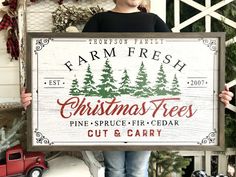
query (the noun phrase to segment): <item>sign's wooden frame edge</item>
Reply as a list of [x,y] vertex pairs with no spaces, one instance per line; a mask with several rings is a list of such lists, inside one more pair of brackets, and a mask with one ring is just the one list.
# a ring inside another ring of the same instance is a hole
[[[144,38],[156,37],[161,38],[219,38],[219,53],[218,57],[219,63],[219,70],[218,74],[219,80],[218,89],[219,91],[224,90],[225,80],[225,32],[213,32],[207,33],[201,32],[197,33],[195,32],[173,33],[54,33],[32,32],[28,32],[26,38],[26,68],[27,80],[26,84],[27,88],[27,92],[31,92],[32,88],[31,87],[31,52],[32,48],[31,43],[31,39],[40,37],[43,38],[53,38],[57,37],[70,38],[82,37],[87,38],[133,38],[131,37],[139,38],[137,37]],[[127,146],[111,145],[106,146],[102,145],[98,145],[68,146],[32,146],[32,133],[33,135],[31,114],[32,113],[31,106],[28,107],[27,112],[27,151],[68,151],[91,150],[106,150],[104,151],[115,150],[121,151],[128,150],[133,150],[137,151],[142,150],[192,150],[200,151],[202,150],[213,151],[223,151],[225,148],[225,110],[223,103],[218,100],[218,131],[219,129],[218,138],[218,146],[207,146],[203,145],[195,146],[180,145],[176,146],[172,146],[162,145],[164,146],[156,145],[131,145]]]

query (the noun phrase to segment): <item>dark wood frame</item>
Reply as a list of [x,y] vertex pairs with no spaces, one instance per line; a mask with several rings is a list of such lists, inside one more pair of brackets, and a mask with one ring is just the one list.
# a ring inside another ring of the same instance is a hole
[[[31,92],[32,89],[31,84],[31,54],[32,50],[31,41],[32,38],[41,38],[39,37],[48,38],[54,38],[58,37],[69,38],[78,38],[82,37],[87,38],[133,38],[219,38],[219,71],[218,75],[219,79],[218,90],[220,91],[224,89],[225,79],[225,33],[221,32],[215,33],[27,33],[27,43],[26,47],[27,51],[27,91]],[[31,106],[27,109],[27,127],[28,131],[27,138],[28,142],[27,143],[29,151],[41,150],[42,151],[67,151],[90,150],[151,150],[202,150],[223,151],[225,147],[225,134],[224,130],[225,126],[224,110],[224,106],[219,100],[218,104],[219,108],[218,113],[218,129],[219,133],[217,146],[185,146],[187,145],[179,146],[158,146],[154,145],[124,146],[108,146],[100,145],[95,146],[91,145],[85,146],[32,146],[32,133],[33,135],[31,114],[32,113]]]

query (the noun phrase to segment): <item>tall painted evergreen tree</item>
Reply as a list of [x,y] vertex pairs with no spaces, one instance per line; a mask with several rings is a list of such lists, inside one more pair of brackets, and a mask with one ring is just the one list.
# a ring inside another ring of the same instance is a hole
[[179,86],[179,84],[175,73],[172,83],[172,88],[170,90],[170,94],[173,95],[180,95],[181,93]]
[[88,65],[84,80],[83,84],[84,84],[82,88],[82,93],[86,96],[97,96],[98,94],[98,93],[95,86],[94,85],[95,83],[93,79],[93,75],[90,68],[90,65]]
[[153,94],[150,87],[149,88],[149,83],[148,78],[145,67],[144,66],[143,62],[142,62],[140,67],[139,70],[138,74],[136,78],[136,86],[134,86],[134,91],[133,96],[140,97],[148,97],[153,95]]
[[106,60],[104,67],[103,72],[101,76],[101,83],[98,87],[99,96],[101,96],[103,98],[112,98],[119,95],[119,93],[117,87],[113,84],[115,84],[115,81],[113,77],[113,71],[110,65],[108,60]]
[[153,93],[156,95],[164,95],[168,94],[168,90],[166,89],[167,79],[166,80],[166,75],[163,69],[163,65],[161,64],[159,71],[157,74],[157,79],[155,83],[155,85],[153,89]]
[[131,94],[133,91],[132,87],[130,85],[130,79],[128,75],[126,68],[123,73],[122,80],[120,84],[121,85],[119,89],[120,94]]
[[70,90],[69,95],[76,96],[80,95],[80,92],[77,78],[73,80],[72,79],[72,84]]

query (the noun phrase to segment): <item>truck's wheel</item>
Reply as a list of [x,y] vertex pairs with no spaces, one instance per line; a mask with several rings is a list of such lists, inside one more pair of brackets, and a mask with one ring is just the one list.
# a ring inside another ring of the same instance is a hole
[[42,169],[40,168],[35,168],[33,169],[29,172],[28,177],[42,177]]

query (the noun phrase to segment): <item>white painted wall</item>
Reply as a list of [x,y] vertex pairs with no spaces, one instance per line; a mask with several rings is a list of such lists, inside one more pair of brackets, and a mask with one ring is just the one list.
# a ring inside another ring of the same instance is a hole
[[166,0],[150,0],[151,2],[151,10],[149,10],[153,13],[158,14],[159,17],[162,18],[163,21],[166,21]]
[[[4,30],[0,31],[0,105],[1,103],[12,102],[19,102],[19,98],[20,94],[19,89],[19,62],[14,60],[11,61],[11,58],[9,54],[7,54],[6,47],[6,32],[7,31]],[[2,18],[2,14],[0,17],[0,21]]]

